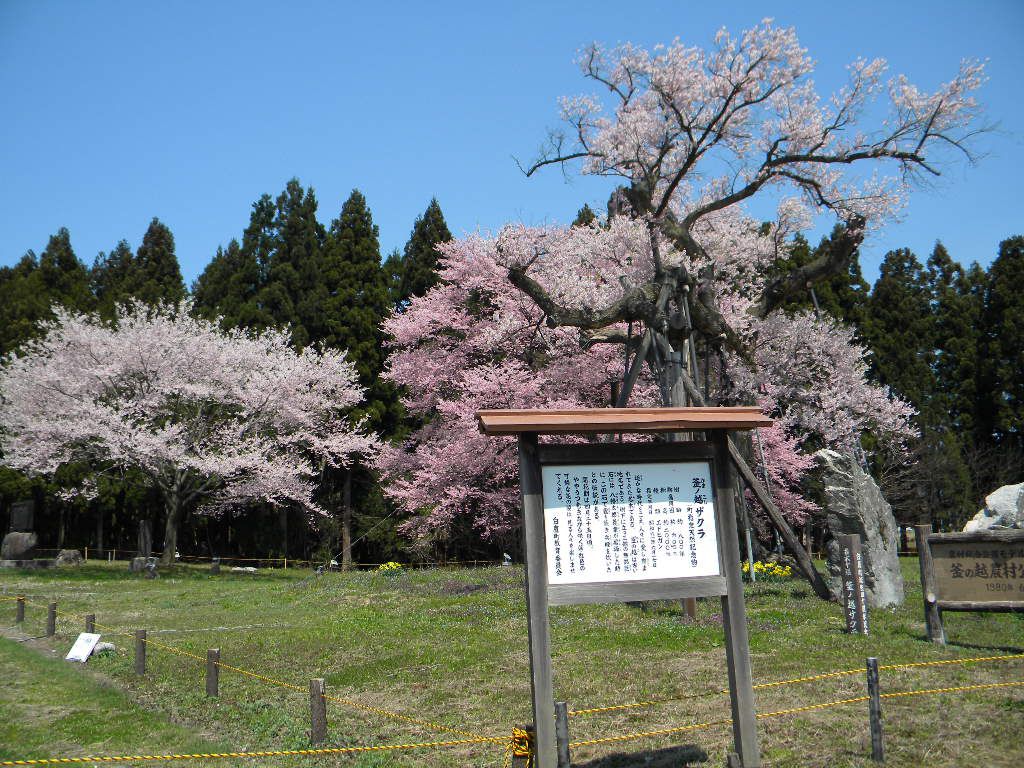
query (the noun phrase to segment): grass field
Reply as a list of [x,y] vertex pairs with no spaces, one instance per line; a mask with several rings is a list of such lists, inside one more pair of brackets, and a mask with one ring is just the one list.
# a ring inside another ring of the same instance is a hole
[[[459,731],[506,739],[512,725],[529,722],[529,677],[522,572],[519,568],[416,571],[394,575],[360,572],[312,577],[308,571],[280,570],[210,575],[204,567],[178,566],[152,581],[131,577],[123,564],[90,563],[78,569],[0,573],[0,586],[31,601],[21,633],[13,625],[14,602],[0,599],[0,625],[10,638],[43,634],[46,602],[57,599],[61,616],[56,640],[1,641],[0,750],[3,759],[165,751],[207,744],[244,751],[308,747],[308,680],[323,676],[330,695]],[[707,694],[670,703],[571,718],[572,741],[662,729],[728,718],[728,697],[715,693],[727,685],[718,601],[701,601],[696,621],[687,619],[674,604],[557,607],[551,613],[556,695],[574,709]],[[755,684],[862,667],[866,656],[878,656],[881,664],[1024,653],[1024,616],[947,614],[948,647],[940,648],[925,640],[916,560],[904,560],[908,603],[895,611],[872,610],[872,636],[846,636],[839,606],[821,602],[799,581],[748,586],[747,602]],[[889,766],[1018,766],[1024,756],[1024,690],[1023,686],[885,700],[886,759]],[[760,720],[761,744],[767,766],[868,766],[867,705],[858,703]],[[133,675],[130,637],[112,636],[119,652],[92,659],[84,670],[43,656],[67,649],[88,612],[107,628],[146,628],[152,640],[205,658],[207,648],[220,647],[222,661],[299,687],[291,690],[224,668],[219,699],[204,696],[204,663],[151,644],[147,676]],[[711,765],[722,765],[732,737],[727,724],[694,731],[576,748],[574,766],[674,766],[706,756]],[[298,766],[500,766],[505,752],[502,744],[476,744],[343,756],[221,761],[222,765]],[[441,741],[466,737],[330,700],[328,745],[349,746]],[[1024,680],[1024,658],[1008,661],[882,671],[883,692]],[[756,702],[761,713],[864,695],[863,673],[759,690]],[[102,698],[87,730],[49,729],[49,722],[78,717],[92,689]],[[137,718],[146,720],[144,728],[125,725]]]

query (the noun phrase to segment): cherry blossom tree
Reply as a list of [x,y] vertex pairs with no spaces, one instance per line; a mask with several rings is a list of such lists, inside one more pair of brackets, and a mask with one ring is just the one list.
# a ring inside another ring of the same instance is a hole
[[[256,500],[275,505],[297,504],[312,516],[325,513],[314,500],[314,478],[327,466],[347,466],[355,455],[373,456],[378,441],[345,415],[363,397],[353,367],[339,351],[292,350],[286,333],[271,330],[258,335],[219,329],[217,323],[192,317],[189,304],[151,308],[135,302],[122,307],[113,323],[58,308],[44,338],[30,343],[0,369],[0,449],[5,464],[28,473],[49,476],[70,463],[87,465],[98,475],[135,470],[163,494],[165,509],[164,562],[173,560],[182,512],[191,505],[213,515],[233,505]],[[76,490],[88,495],[90,483]]]
[[[527,176],[553,164],[614,180],[606,219],[585,228],[507,226],[494,238],[472,237],[443,247],[442,284],[388,323],[396,345],[389,376],[408,387],[407,406],[433,419],[402,449],[385,451],[380,464],[399,503],[422,514],[405,525],[415,535],[446,529],[459,514],[470,515],[485,535],[514,525],[513,464],[508,446],[475,437],[474,408],[603,404],[610,378],[621,379],[616,404],[702,405],[706,400],[755,402],[779,419],[779,429],[765,435],[765,461],[778,489],[775,500],[758,485],[742,451],[733,452],[741,473],[766,509],[821,595],[828,593],[783,517],[797,521],[810,510],[796,490],[808,462],[798,454],[802,440],[847,447],[867,429],[896,444],[909,434],[910,407],[866,381],[863,354],[846,329],[810,316],[786,316],[778,309],[788,298],[847,268],[868,229],[896,215],[909,189],[923,178],[937,175],[954,154],[968,156],[980,112],[974,93],[984,80],[982,65],[964,61],[953,79],[928,93],[899,76],[887,77],[884,59],[850,64],[848,84],[823,100],[810,79],[815,66],[793,32],[766,21],[736,37],[721,31],[708,51],[674,42],[650,52],[628,45],[610,50],[593,44],[579,57],[583,73],[603,94],[563,99],[564,129],[552,131]],[[845,227],[830,250],[808,263],[784,272],[776,268],[789,237],[821,213],[835,215]],[[769,224],[749,217],[742,205],[754,196],[777,201],[777,216]],[[870,118],[878,109],[888,110],[883,120]]]

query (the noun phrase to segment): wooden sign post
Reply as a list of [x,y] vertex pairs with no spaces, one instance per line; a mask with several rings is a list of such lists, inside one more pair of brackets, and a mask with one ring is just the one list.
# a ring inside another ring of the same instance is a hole
[[[655,409],[593,409],[569,411],[478,411],[482,431],[491,435],[518,435],[532,692],[535,730],[535,768],[557,768],[556,728],[548,605],[617,602],[720,596],[722,605],[735,748],[741,768],[759,768],[760,763],[733,491],[734,485],[726,430],[768,426],[772,422],[756,408],[663,408]],[[710,442],[540,444],[538,434],[677,433],[690,430],[710,434]]]
[[926,623],[929,639],[938,644],[945,644],[945,633],[942,618],[942,611],[1007,612],[1024,610],[1024,530],[993,530],[968,533],[934,534],[930,525],[914,526],[920,564]]
[[842,594],[847,633],[869,634],[864,567],[861,538],[856,534],[844,534],[837,536],[837,542],[840,548],[840,574],[842,582]]

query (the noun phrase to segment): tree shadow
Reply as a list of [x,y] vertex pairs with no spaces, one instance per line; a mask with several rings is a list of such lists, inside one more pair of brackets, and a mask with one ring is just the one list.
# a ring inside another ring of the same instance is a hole
[[672,747],[635,753],[615,753],[584,763],[572,762],[576,768],[683,768],[689,765],[708,762],[709,756],[705,750],[695,745],[683,745]]

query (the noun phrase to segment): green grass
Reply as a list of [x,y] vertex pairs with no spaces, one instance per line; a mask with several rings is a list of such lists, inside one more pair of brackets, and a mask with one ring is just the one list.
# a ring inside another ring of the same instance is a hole
[[172,723],[162,714],[143,709],[122,691],[69,663],[14,642],[0,640],[0,751],[1,760],[66,756],[118,754],[146,745],[147,751],[192,753],[215,751],[225,746],[195,734],[191,728]]
[[[59,600],[62,650],[90,611],[102,625],[148,629],[151,638],[204,657],[208,647],[220,647],[222,661],[306,688],[311,677],[325,677],[329,694],[473,733],[505,737],[513,724],[529,722],[530,688],[522,573],[518,568],[416,571],[393,577],[363,572],[310,578],[309,571],[279,570],[212,576],[202,567],[176,567],[154,582],[129,576],[123,565],[90,564],[74,570],[0,573],[7,595],[23,592],[36,604],[29,607],[25,633],[41,635],[47,600]],[[625,605],[558,607],[551,611],[556,694],[574,709],[708,692],[727,686],[719,603],[702,600],[696,620],[687,619],[676,604],[656,603],[644,610]],[[881,664],[1024,652],[1024,616],[988,614],[947,614],[947,648],[926,642],[916,560],[904,560],[908,602],[896,611],[873,610],[871,637],[845,635],[840,607],[817,600],[800,580],[748,586],[747,605],[755,682],[767,682],[840,669],[863,668],[865,656],[878,656]],[[152,646],[148,673],[143,679],[133,675],[130,637],[114,637],[119,653],[90,661],[87,670],[120,687],[134,704],[238,749],[288,749],[308,746],[308,696],[223,670],[220,698],[205,698],[202,663]],[[1017,766],[1024,751],[1024,691],[1023,687],[888,700],[884,704],[888,766]],[[761,720],[760,733],[766,766],[870,766],[865,703]],[[667,767],[706,752],[710,765],[722,765],[732,737],[728,726],[576,749],[574,765]],[[713,695],[669,704],[574,718],[571,723],[573,741],[728,718],[728,696]],[[278,759],[260,766],[500,766],[502,746],[474,745],[340,757]],[[329,745],[377,745],[461,738],[329,701]],[[1024,659],[1008,662],[882,672],[884,692],[1024,679]],[[863,695],[863,674],[758,691],[757,706],[761,713]],[[64,741],[45,747],[48,755],[70,754],[81,745]],[[13,620],[13,603],[0,600],[0,627]],[[144,740],[128,751],[155,750],[155,744]]]

